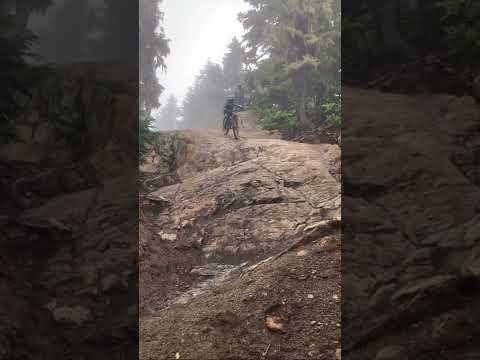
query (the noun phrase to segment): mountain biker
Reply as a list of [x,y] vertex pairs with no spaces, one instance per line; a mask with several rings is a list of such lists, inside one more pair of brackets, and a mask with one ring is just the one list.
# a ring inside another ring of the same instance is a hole
[[233,116],[234,111],[239,110],[243,110],[243,106],[235,104],[234,98],[233,97],[229,97],[226,102],[224,106],[224,111],[223,128],[226,129],[226,120]]

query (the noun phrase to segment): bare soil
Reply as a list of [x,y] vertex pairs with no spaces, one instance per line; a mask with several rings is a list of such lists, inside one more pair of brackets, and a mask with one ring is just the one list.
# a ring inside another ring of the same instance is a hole
[[[328,221],[339,217],[340,195],[339,172],[339,147],[331,144],[302,144],[283,140],[256,127],[250,114],[244,114],[239,141],[216,130],[187,130],[180,133],[187,145],[177,164],[178,183],[148,190],[141,202],[140,221],[140,282],[141,312],[140,357],[146,359],[333,359],[340,344],[340,250],[338,229],[323,230],[324,226],[329,229]],[[162,164],[153,157],[143,168],[144,177],[155,177],[162,172]],[[280,333],[270,326],[273,318],[282,329]]]
[[[337,239],[332,237],[329,247],[319,241],[289,253],[275,261],[267,262],[250,271],[245,271],[239,276],[211,289],[203,295],[196,297],[186,304],[177,304],[141,321],[141,343],[140,358],[145,360],[174,359],[177,352],[180,359],[316,359],[334,359],[340,340],[340,253]],[[284,334],[271,331],[266,327],[265,320],[268,315],[278,315],[284,325]]]

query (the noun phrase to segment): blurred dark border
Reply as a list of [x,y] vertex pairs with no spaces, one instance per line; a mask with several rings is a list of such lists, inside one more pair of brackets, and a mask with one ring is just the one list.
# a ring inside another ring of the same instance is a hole
[[138,2],[127,0],[82,1],[70,0],[4,0],[0,7],[0,117],[0,191],[2,200],[0,207],[0,359],[138,359],[138,108]]
[[480,347],[478,343],[480,312],[477,305],[480,297],[479,251],[480,247],[480,184],[478,175],[480,146],[480,42],[480,4],[474,1],[452,0],[445,1],[393,0],[342,0],[342,175],[343,186],[342,211],[342,359],[480,359]]

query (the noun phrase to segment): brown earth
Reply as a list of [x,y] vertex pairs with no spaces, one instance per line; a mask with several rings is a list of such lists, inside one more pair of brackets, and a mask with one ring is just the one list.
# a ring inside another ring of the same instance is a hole
[[[243,114],[245,126],[240,128],[241,139],[237,141],[215,130],[182,131],[180,135],[185,145],[177,160],[177,174],[180,182],[151,191],[144,197],[141,209],[140,238],[141,359],[260,359],[333,359],[340,342],[340,251],[338,230],[327,221],[340,217],[339,147],[331,144],[311,145],[284,141],[255,127],[249,114]],[[162,171],[162,163],[154,159],[142,169],[146,177],[156,178]],[[270,321],[280,315],[284,333],[271,332],[266,325],[267,315]],[[284,251],[284,256],[274,256]]]
[[348,122],[342,135],[343,192],[342,205],[342,292],[342,345],[344,359],[393,359],[480,359],[480,348],[478,344],[480,313],[477,306],[480,296],[479,250],[480,246],[479,208],[480,200],[479,162],[480,158],[480,109],[473,98],[442,95],[406,96],[359,89],[343,88],[344,117]]
[[0,194],[2,198],[0,205],[0,359],[10,360],[31,359],[117,359],[134,358],[138,352],[137,330],[138,318],[137,305],[138,281],[137,244],[136,240],[138,211],[136,142],[126,130],[137,123],[137,72],[119,65],[77,64],[44,68],[45,76],[30,88],[30,96],[19,97],[22,109],[15,120],[17,139],[0,147]]
[[[140,359],[174,359],[177,352],[181,359],[296,359],[333,359],[340,340],[340,254],[337,239],[332,236],[333,245],[329,249],[318,240],[298,250],[287,253],[284,257],[264,263],[251,270],[244,270],[241,275],[223,283],[194,298],[185,304],[179,304],[158,312],[154,315],[142,318]],[[265,322],[268,315],[280,316],[284,332],[275,333],[267,328]]]

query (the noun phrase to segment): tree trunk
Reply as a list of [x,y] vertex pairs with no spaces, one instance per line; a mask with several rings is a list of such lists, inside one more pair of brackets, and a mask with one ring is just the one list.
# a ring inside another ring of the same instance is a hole
[[285,111],[286,110],[287,110],[289,106],[289,102],[288,93],[285,91],[281,91],[279,97],[279,104],[281,109]]
[[310,124],[307,118],[306,113],[306,97],[304,93],[303,93],[299,95],[297,102],[297,118],[302,125],[308,128]]
[[297,119],[302,126],[307,127],[311,127],[311,123],[307,117],[306,112],[307,90],[307,80],[308,72],[306,68],[304,67],[297,72],[294,77],[294,83],[297,96],[296,109],[296,113]]

